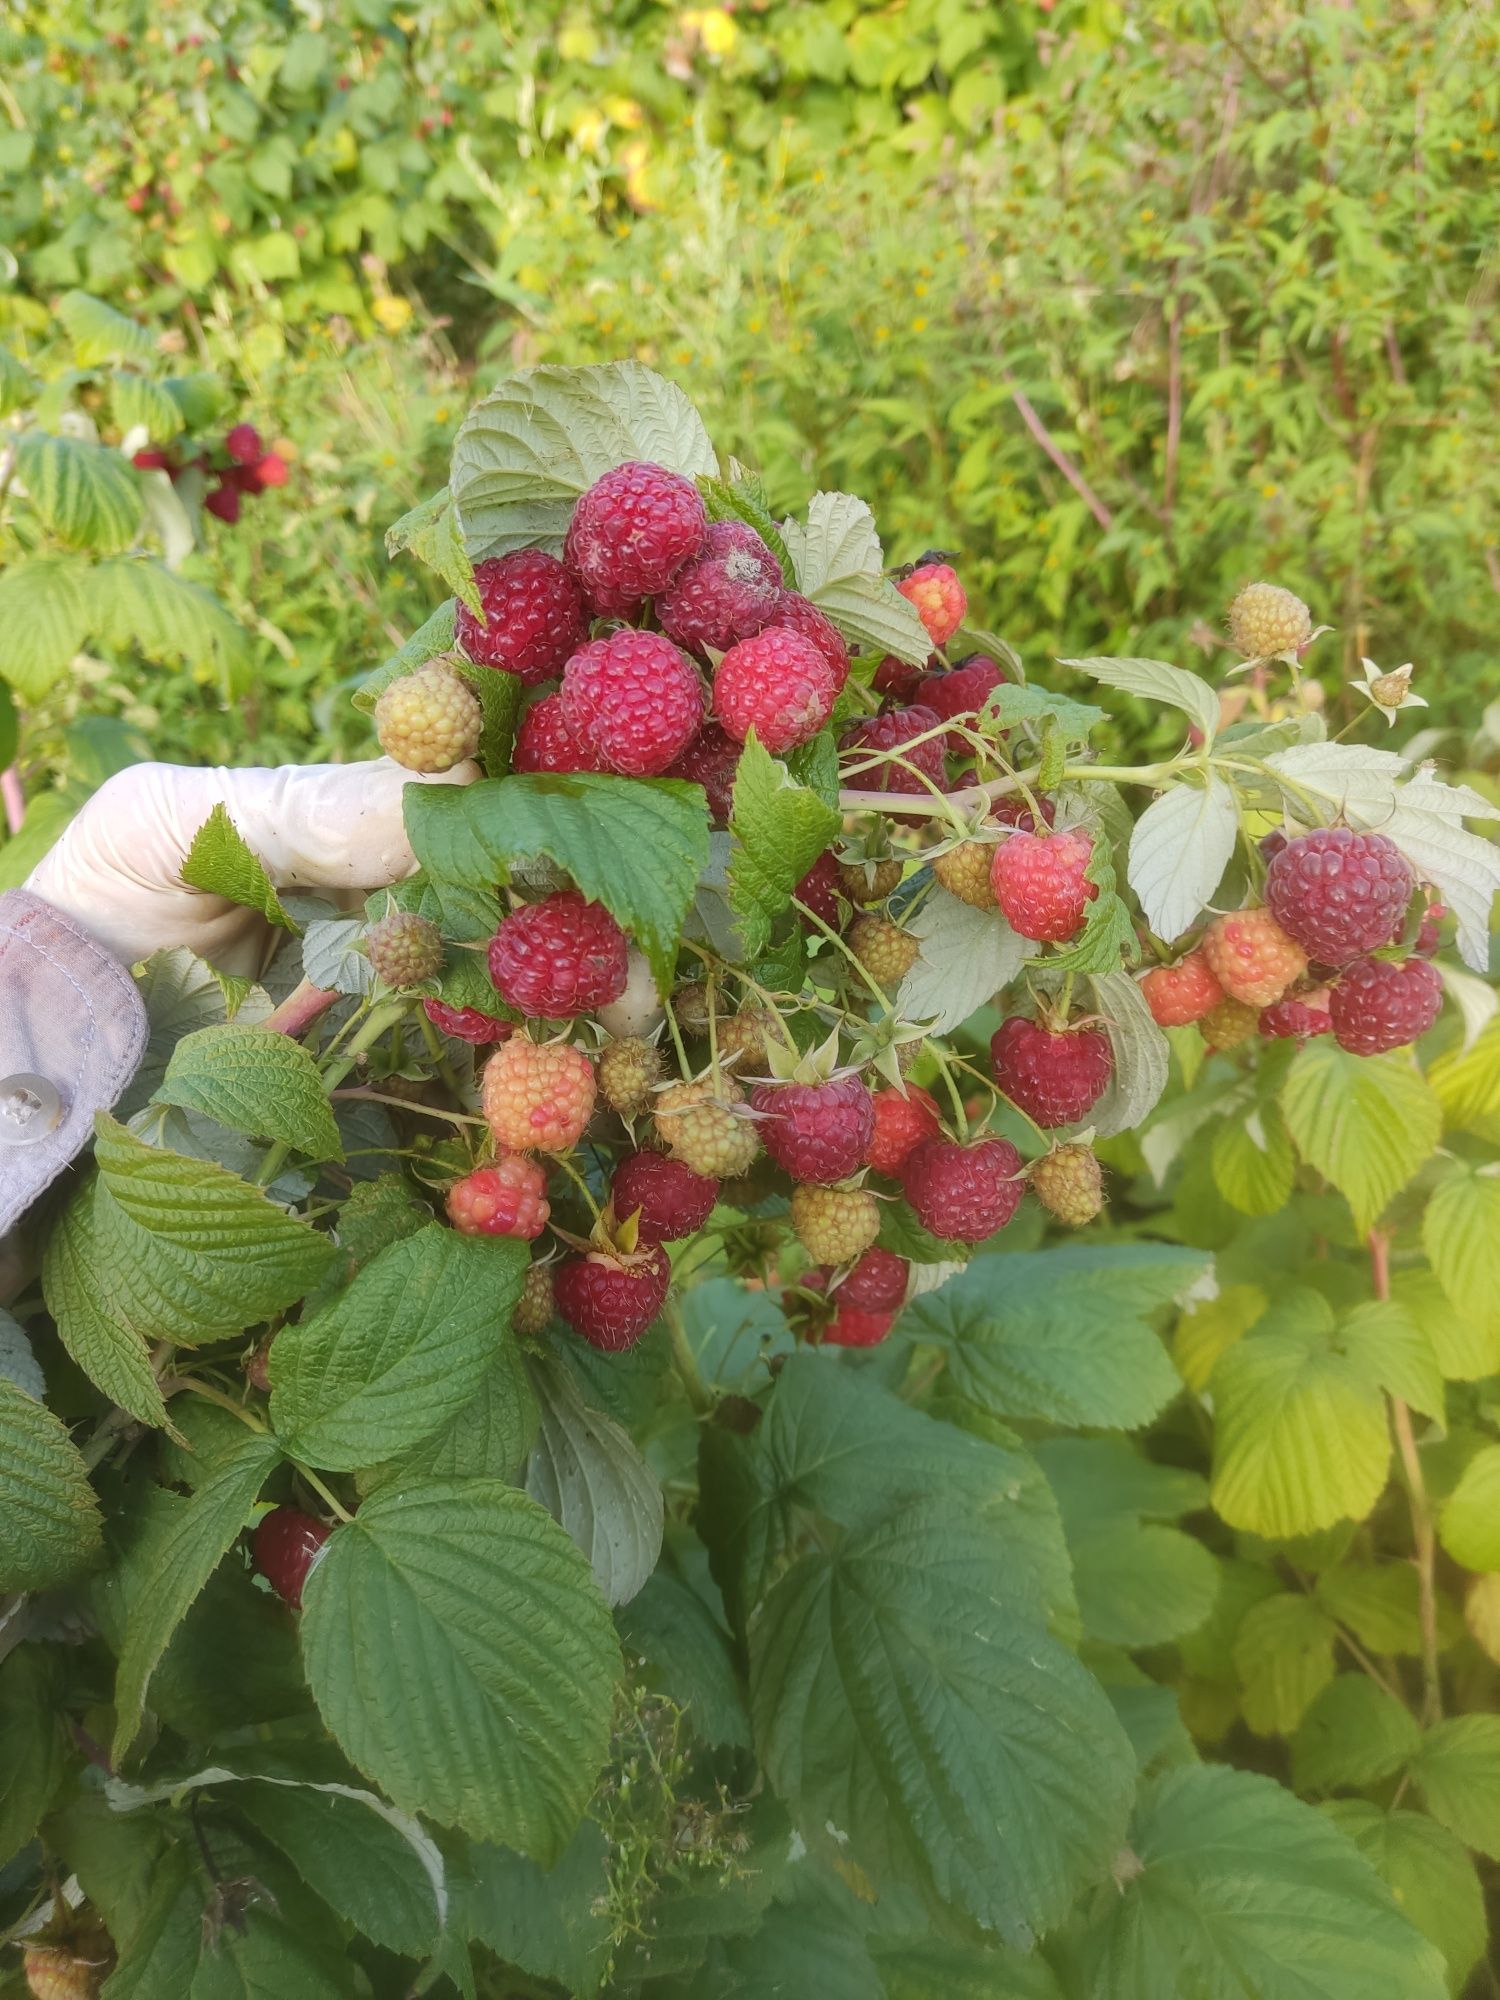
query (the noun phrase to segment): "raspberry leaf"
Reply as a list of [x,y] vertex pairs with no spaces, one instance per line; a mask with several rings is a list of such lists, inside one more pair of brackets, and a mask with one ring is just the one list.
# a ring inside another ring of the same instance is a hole
[[1327,1037],[1308,1043],[1294,1058],[1280,1096],[1287,1127],[1304,1160],[1331,1182],[1348,1201],[1361,1234],[1377,1220],[1391,1197],[1415,1175],[1438,1143],[1442,1125],[1442,1105],[1411,1061],[1398,1054],[1366,1058],[1348,1054]]
[[658,1569],[616,1618],[627,1653],[643,1658],[656,1671],[657,1683],[689,1712],[694,1732],[705,1744],[751,1748],[748,1718],[728,1635],[701,1596],[686,1582],[664,1566]]
[[156,337],[151,329],[89,294],[76,289],[68,291],[57,300],[54,310],[70,340],[75,363],[81,368],[90,368],[109,360],[153,361],[156,351]]
[[1136,1770],[1129,1745],[1098,1682],[1042,1627],[1024,1593],[1018,1597],[1006,1550],[990,1528],[932,1505],[904,1510],[846,1539],[837,1552],[808,1554],[775,1586],[758,1611],[750,1636],[752,1710],[766,1771],[810,1846],[825,1852],[843,1847],[878,1887],[920,1867],[940,1899],[1023,1949],[1063,1917],[1077,1891],[1106,1868],[1121,1839]]
[[244,665],[248,649],[245,631],[211,593],[153,561],[137,556],[123,555],[96,565],[88,582],[91,628],[96,638],[109,645],[136,652],[151,660],[180,661],[197,669],[210,662],[223,672]]
[[1210,902],[1234,850],[1239,824],[1234,795],[1224,781],[1211,773],[1202,787],[1183,781],[1157,798],[1134,825],[1129,849],[1128,878],[1154,933],[1168,943],[1183,934]]
[[1428,1731],[1413,1768],[1429,1813],[1467,1845],[1492,1859],[1500,1858],[1500,1716],[1473,1713],[1439,1722]]
[[1463,1567],[1480,1573],[1500,1572],[1500,1444],[1483,1446],[1470,1460],[1441,1513],[1439,1533],[1444,1549]]
[[222,804],[215,805],[195,836],[180,870],[181,878],[189,886],[258,912],[272,925],[296,933],[299,927],[285,908],[261,861],[246,843]]
[[1493,1172],[1481,1173],[1466,1165],[1455,1165],[1445,1173],[1430,1197],[1423,1219],[1423,1243],[1438,1279],[1459,1317],[1500,1336],[1500,1179]]
[[898,1330],[915,1341],[934,1343],[945,1352],[954,1389],[993,1416],[1113,1429],[1136,1429],[1157,1414],[1180,1389],[1179,1379],[1147,1317],[1183,1294],[1207,1268],[1202,1254],[1170,1246],[1073,1247],[1008,1254],[1000,1265],[985,1255],[908,1305]]
[[437,876],[481,887],[505,879],[513,862],[544,855],[564,869],[584,896],[603,905],[644,950],[662,989],[669,988],[679,936],[710,853],[701,788],[676,780],[643,781],[590,774],[520,775],[467,787],[407,786],[404,796],[406,824],[416,855]]
[[370,674],[353,696],[354,705],[363,712],[372,714],[379,696],[387,686],[432,659],[451,652],[456,644],[456,604],[451,598],[435,610],[399,649]]
[[111,407],[117,427],[122,433],[139,432],[152,442],[164,442],[180,434],[184,427],[184,417],[179,404],[165,386],[144,375],[116,374],[110,380]]
[[464,1479],[405,1483],[369,1496],[354,1520],[335,1531],[306,1585],[301,1633],[307,1677],[324,1720],[346,1753],[399,1807],[551,1862],[564,1851],[586,1804],[605,1755],[619,1654],[608,1611],[581,1553],[535,1501],[494,1480]]
[[1207,742],[1212,742],[1219,725],[1219,698],[1215,689],[1198,676],[1154,659],[1091,656],[1059,659],[1058,665],[1079,671],[1104,684],[1151,702],[1163,703],[1185,713]]
[[690,477],[717,472],[716,456],[700,417],[679,388],[636,361],[585,367],[539,366],[507,378],[472,408],[454,440],[450,488],[470,557],[474,562],[522,547],[541,547],[559,556],[575,502],[600,476],[623,463],[638,459]]
[[118,452],[84,439],[34,430],[23,433],[16,445],[16,475],[25,485],[28,501],[45,527],[69,547],[111,552],[127,548],[135,538],[142,516],[142,494],[133,469]]
[[538,1357],[529,1362],[529,1375],[540,1413],[540,1427],[525,1473],[525,1488],[557,1520],[587,1557],[603,1597],[612,1606],[627,1604],[653,1574],[661,1548],[664,1516],[661,1486],[627,1433],[611,1418],[586,1404],[573,1377],[560,1361]]
[[810,501],[806,522],[786,521],[783,532],[801,592],[830,617],[858,649],[870,649],[917,665],[926,662],[932,644],[917,612],[884,575],[881,546],[873,515],[864,501],[846,493],[819,492]]
[[1441,1956],[1407,1920],[1364,1857],[1324,1816],[1266,1777],[1224,1768],[1196,1766],[1165,1773],[1144,1785],[1117,1878],[1101,1887],[1068,1941],[1078,2000],[1160,2000],[1167,1993],[1255,1993],[1258,2000],[1296,2000],[1312,1991],[1322,2000],[1367,2000],[1372,1993],[1401,1994],[1405,2000],[1442,2000],[1446,1990]]
[[53,556],[13,565],[0,578],[0,627],[7,635],[1,668],[6,679],[27,701],[39,701],[58,679],[87,640],[91,627],[93,569],[86,560],[71,556]]
[[1233,1661],[1243,1692],[1242,1710],[1249,1729],[1263,1737],[1291,1735],[1316,1695],[1332,1680],[1335,1670],[1336,1625],[1315,1600],[1298,1590],[1275,1593],[1246,1611],[1234,1640]]
[[936,886],[908,925],[920,942],[919,956],[902,980],[897,999],[897,1013],[904,1020],[929,1022],[931,1034],[948,1034],[1002,991],[1020,970],[1027,946],[996,909],[978,910]]
[[481,602],[449,489],[445,487],[402,516],[385,533],[386,554],[393,557],[405,549],[435,571],[461,601],[482,618]]
[[1311,1702],[1301,1720],[1291,1748],[1298,1790],[1326,1791],[1342,1787],[1371,1785],[1400,1772],[1420,1745],[1421,1735],[1414,1718],[1401,1701],[1360,1673],[1346,1673],[1331,1680]]
[[790,906],[794,887],[842,829],[841,814],[812,788],[795,780],[786,764],[772,757],[751,733],[739,761],[734,782],[730,828],[734,840],[727,871],[729,904],[735,913],[745,956],[753,957],[765,951],[770,941],[773,919]]
[[332,1471],[371,1468],[431,1436],[474,1398],[498,1349],[509,1339],[509,1314],[519,1297],[526,1247],[511,1240],[464,1238],[435,1224],[391,1245],[366,1264],[348,1288],[309,1320],[280,1332],[270,1354],[271,1418],[288,1454]]
[[159,1102],[202,1113],[247,1136],[279,1140],[316,1159],[342,1159],[343,1151],[335,1120],[316,1065],[308,1050],[279,1032],[230,1024],[205,1028],[184,1037],[176,1046],[155,1096]]
[[1157,1105],[1168,1082],[1170,1047],[1136,981],[1120,970],[1094,974],[1090,980],[1096,1008],[1103,1020],[1114,1056],[1109,1084],[1089,1114],[1090,1123],[1098,1136],[1107,1137],[1137,1128]]
[[758,486],[742,476],[728,480],[700,475],[697,482],[710,522],[737,519],[754,529],[777,559],[785,585],[795,588],[796,576],[786,544]]
[[0,1853],[9,1862],[29,1842],[57,1794],[66,1773],[67,1746],[58,1709],[61,1678],[49,1654],[56,1649],[24,1649],[11,1654],[0,1667],[0,1772]]
[[1453,1834],[1422,1813],[1374,1806],[1359,1798],[1326,1801],[1321,1810],[1362,1852],[1394,1894],[1401,1909],[1446,1958],[1452,1987],[1459,1991],[1486,1948],[1487,1934],[1484,1897],[1471,1856]]
[[59,1417],[8,1378],[0,1377],[0,1590],[21,1591],[49,1587],[78,1572],[97,1557],[101,1540],[99,1511],[82,1458]]

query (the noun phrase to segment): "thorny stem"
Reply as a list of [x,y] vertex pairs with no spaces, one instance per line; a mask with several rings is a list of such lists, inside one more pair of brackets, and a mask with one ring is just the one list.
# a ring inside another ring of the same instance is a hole
[[662,1317],[668,1329],[674,1365],[694,1413],[701,1417],[711,1413],[715,1405],[714,1395],[704,1380],[691,1346],[675,1292],[669,1292],[662,1309]]
[[[1443,1716],[1438,1629],[1435,1528],[1409,1408],[1400,1397],[1390,1396],[1392,1426],[1397,1442],[1408,1497],[1419,1586],[1419,1616],[1424,1694],[1422,1719],[1425,1727]],[[1377,1228],[1368,1237],[1373,1291],[1378,1302],[1389,1300],[1389,1238]]]

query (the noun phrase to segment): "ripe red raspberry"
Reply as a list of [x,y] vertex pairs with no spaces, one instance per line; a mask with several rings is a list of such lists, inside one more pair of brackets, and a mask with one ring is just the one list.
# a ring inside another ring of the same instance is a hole
[[404,768],[422,774],[442,773],[475,754],[479,748],[483,716],[480,701],[466,682],[443,659],[434,659],[387,686],[377,700],[373,717],[381,750]]
[[897,588],[915,608],[934,646],[941,647],[947,644],[964,620],[968,607],[967,597],[958,575],[948,563],[923,563],[898,583]]
[[611,1184],[611,1201],[617,1221],[623,1223],[639,1210],[638,1241],[649,1244],[675,1240],[694,1234],[706,1221],[718,1197],[719,1181],[698,1175],[679,1160],[654,1153],[640,1152],[623,1157],[616,1169]]
[[1022,1199],[1021,1156],[1009,1142],[992,1136],[967,1145],[937,1137],[920,1142],[906,1158],[899,1173],[903,1190],[920,1224],[934,1235],[947,1240],[974,1243],[988,1239],[1011,1220]]
[[427,1017],[440,1032],[476,1046],[506,1041],[513,1031],[514,1023],[474,1008],[454,1008],[434,999],[427,999],[422,1003]]
[[870,1093],[860,1075],[848,1075],[815,1084],[765,1082],[757,1084],[751,1092],[751,1108],[760,1115],[759,1134],[766,1151],[795,1181],[828,1184],[848,1178],[862,1166],[875,1129],[875,1115]]
[[566,1152],[578,1142],[593,1112],[596,1090],[594,1070],[582,1051],[562,1042],[536,1043],[524,1034],[515,1034],[488,1059],[482,1078],[481,1109],[500,1148],[514,1152],[536,1149],[551,1152]]
[[632,1349],[656,1319],[669,1289],[671,1268],[667,1253],[658,1243],[628,1257],[594,1251],[564,1259],[556,1268],[553,1283],[555,1309],[580,1337],[601,1352],[618,1353]]
[[829,850],[819,857],[796,885],[793,892],[795,899],[830,929],[839,930],[844,914],[839,900],[841,885],[837,857]]
[[1023,830],[1011,834],[996,848],[991,867],[991,884],[1000,910],[1017,934],[1036,941],[1064,942],[1074,937],[1084,924],[1088,904],[1097,897],[1097,885],[1084,878],[1093,854],[1093,837],[1080,827],[1041,835]]
[[300,1610],[305,1583],[313,1565],[332,1531],[328,1524],[292,1507],[275,1508],[261,1518],[252,1535],[252,1560],[255,1568],[291,1608]]
[[942,719],[931,707],[920,703],[862,720],[842,735],[839,749],[851,763],[860,763],[877,754],[902,761],[881,763],[850,772],[849,783],[859,789],[912,793],[925,792],[924,779],[941,789],[944,772],[944,740],[940,730]]
[[891,1252],[875,1246],[864,1252],[851,1269],[837,1291],[837,1303],[869,1312],[896,1313],[904,1303],[910,1274],[909,1261]]
[[1333,1031],[1330,1010],[1331,991],[1326,987],[1284,997],[1261,1011],[1259,1018],[1259,1033],[1267,1039],[1287,1038],[1305,1042],[1308,1038]]
[[238,523],[241,509],[241,495],[235,486],[222,479],[207,494],[203,502],[204,510],[229,526]]
[[1255,906],[1217,918],[1206,933],[1203,948],[1210,967],[1227,996],[1257,1009],[1276,1001],[1306,969],[1307,959],[1304,950],[1284,931],[1268,909]]
[[1031,1171],[1031,1186],[1041,1204],[1054,1218],[1073,1228],[1081,1227],[1096,1216],[1103,1206],[1102,1173],[1098,1159],[1087,1145],[1073,1144],[1056,1148],[1035,1162]]
[[[934,856],[931,863],[935,879],[951,894],[975,908],[992,909],[996,907],[991,875],[995,846],[987,840],[967,841]],[[1024,799],[1016,797],[1001,800],[989,816],[989,824],[1037,830],[1035,817]],[[1056,808],[1052,799],[1042,798],[1039,802],[1040,813],[1047,826],[1052,826]]]
[[1283,930],[1318,964],[1338,966],[1390,943],[1400,934],[1415,885],[1412,869],[1392,842],[1384,835],[1339,827],[1311,831],[1292,839],[1270,862],[1266,882],[1266,903]]
[[637,599],[663,592],[684,563],[696,556],[704,545],[708,524],[702,499],[692,480],[653,463],[625,462],[603,475],[577,502],[568,532],[566,556],[590,591]]
[[1435,901],[1428,904],[1422,915],[1414,949],[1418,955],[1427,957],[1435,953],[1439,946],[1442,921],[1447,914],[1447,908],[1443,903]]
[[246,422],[231,428],[224,440],[224,449],[231,459],[244,466],[255,466],[265,453],[264,443],[256,427]]
[[661,775],[701,784],[705,792],[710,819],[719,825],[727,825],[732,808],[733,786],[743,748],[718,724],[711,721],[705,724],[687,747]]
[[506,1003],[526,1016],[558,1019],[597,1009],[618,998],[627,983],[627,938],[607,910],[570,889],[514,910],[503,921],[488,947],[488,968],[492,982]]
[[518,728],[512,756],[512,768],[514,772],[602,773],[610,769],[597,752],[583,745],[567,722],[560,693],[553,691],[526,709]]
[[[916,698],[946,720],[964,720],[971,728],[989,696],[1005,679],[998,665],[986,656],[977,654],[952,668],[929,673],[921,680]],[[949,750],[957,756],[970,752],[971,747],[960,731],[951,731],[947,739]]]
[[936,656],[931,656],[925,663],[913,664],[888,654],[881,661],[872,675],[871,686],[876,693],[900,703],[916,701],[921,683],[928,674],[938,670],[940,663]]
[[853,919],[847,934],[848,945],[853,956],[877,986],[887,990],[897,987],[920,955],[920,942],[917,937],[886,917],[869,911],[863,911]]
[[821,1344],[862,1348],[877,1346],[889,1333],[896,1319],[893,1312],[870,1311],[842,1301],[842,1287],[835,1314],[826,1324],[819,1337]]
[[936,1100],[920,1086],[908,1083],[903,1089],[892,1086],[873,1092],[872,1101],[876,1127],[865,1155],[866,1164],[882,1175],[895,1178],[909,1153],[922,1141],[940,1136],[940,1112]]
[[853,1262],[874,1244],[879,1231],[880,1211],[876,1196],[866,1191],[806,1183],[793,1188],[790,1205],[790,1220],[798,1239],[818,1263],[832,1267]]
[[552,1268],[548,1263],[532,1262],[527,1268],[523,1281],[521,1293],[512,1315],[512,1329],[519,1336],[530,1339],[544,1332],[555,1314]]
[[1198,1021],[1224,998],[1224,993],[1202,950],[1196,948],[1176,964],[1157,966],[1142,977],[1140,986],[1155,1021],[1162,1027],[1184,1026]]
[[655,1086],[661,1079],[663,1064],[659,1050],[652,1044],[638,1037],[627,1036],[608,1042],[601,1051],[598,1066],[598,1087],[607,1104],[618,1113],[627,1117],[639,1115],[650,1107]]
[[398,988],[420,985],[437,974],[443,962],[442,934],[430,919],[414,911],[393,910],[367,927],[366,946],[371,965],[378,977],[387,985]]
[[778,754],[812,738],[829,718],[840,690],[824,656],[811,641],[785,627],[771,626],[731,647],[724,655],[714,676],[713,709],[730,736],[743,743],[752,728],[765,749]]
[[1417,1039],[1433,1025],[1441,1011],[1443,991],[1440,975],[1427,960],[1414,957],[1398,963],[1369,958],[1357,959],[1345,969],[1332,989],[1330,1008],[1333,1033],[1340,1047],[1366,1057],[1399,1048]]
[[1108,1035],[1101,1027],[1081,1026],[1053,1032],[1041,1023],[1017,1016],[1004,1021],[991,1039],[991,1058],[996,1084],[1005,1096],[1040,1127],[1047,1129],[1078,1122],[1092,1108],[1107,1087],[1113,1070],[1113,1051]]
[[286,460],[278,453],[273,451],[267,454],[259,460],[254,469],[256,479],[260,488],[278,488],[286,484],[290,475],[290,468]]
[[680,569],[667,590],[657,598],[655,610],[663,631],[679,646],[696,653],[723,653],[738,641],[749,638],[773,622],[782,590],[782,576],[776,559],[753,529],[737,520],[710,524],[700,554]]
[[541,1233],[550,1215],[544,1170],[533,1160],[519,1154],[503,1157],[493,1165],[477,1168],[449,1189],[444,1206],[457,1232],[473,1236],[496,1236],[531,1240]]
[[716,1084],[712,1076],[676,1085],[656,1094],[653,1117],[655,1128],[675,1158],[705,1178],[724,1180],[744,1175],[761,1149],[756,1124],[742,1109],[745,1094],[730,1076],[721,1073]]
[[476,564],[473,576],[484,613],[480,618],[461,600],[456,608],[456,639],[472,662],[511,672],[530,686],[555,676],[588,636],[589,615],[578,583],[559,559],[538,549],[523,549]]
[[626,629],[584,646],[569,659],[563,671],[561,690],[564,718],[580,742],[616,772],[640,778],[662,774],[698,734],[704,715],[703,691],[695,668],[682,652],[659,634]]
[[813,644],[822,655],[833,675],[837,691],[842,691],[848,677],[850,660],[848,646],[840,630],[818,606],[796,591],[783,589],[779,597],[774,622],[780,628],[792,630]]

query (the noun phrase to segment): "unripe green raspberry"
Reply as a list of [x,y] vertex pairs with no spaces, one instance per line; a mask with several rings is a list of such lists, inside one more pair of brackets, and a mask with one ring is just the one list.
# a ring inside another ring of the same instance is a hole
[[625,1037],[607,1043],[600,1054],[597,1071],[600,1094],[612,1109],[626,1117],[637,1115],[650,1108],[654,1086],[659,1082],[663,1072],[662,1057],[655,1046],[639,1037]]
[[520,1337],[530,1338],[540,1335],[550,1323],[554,1315],[553,1281],[550,1264],[534,1262],[527,1266],[520,1297],[514,1310],[512,1320],[513,1331]]
[[885,917],[866,912],[853,919],[846,936],[850,951],[876,984],[884,988],[896,987],[911,968],[919,953],[919,943],[915,937]]
[[443,773],[478,751],[483,713],[479,699],[465,681],[441,659],[434,659],[385,688],[375,706],[375,725],[381,749],[396,762],[414,773]]
[[[681,1033],[692,1037],[705,1037],[708,1031],[709,1011],[709,987],[706,981],[696,980],[678,987],[672,996],[672,1009]],[[725,1009],[715,1000],[716,1011],[722,1013]]]
[[437,925],[417,912],[394,910],[370,926],[366,934],[367,949],[372,968],[385,984],[397,988],[417,986],[435,977],[443,962],[443,944]]
[[1257,1032],[1261,1013],[1257,1007],[1232,998],[1225,998],[1201,1017],[1197,1024],[1202,1038],[1209,1048],[1221,1052],[1237,1047]]
[[992,910],[997,907],[991,877],[994,846],[985,842],[968,841],[934,857],[932,867],[934,877],[945,890],[974,908]]
[[1055,1149],[1037,1161],[1031,1169],[1032,1189],[1045,1209],[1058,1220],[1071,1227],[1081,1227],[1095,1217],[1103,1207],[1102,1172],[1099,1161],[1090,1148],[1081,1144],[1069,1144]]
[[1228,612],[1231,640],[1243,660],[1261,659],[1296,651],[1312,638],[1312,619],[1308,606],[1289,590],[1258,581],[1242,588],[1233,601]]
[[860,906],[882,902],[899,884],[903,872],[901,860],[891,856],[870,859],[839,860],[838,877],[841,889],[850,902]]
[[866,1190],[829,1187],[800,1183],[791,1191],[790,1218],[797,1237],[817,1264],[832,1267],[853,1262],[874,1244],[879,1233],[880,1215],[878,1199]]
[[740,1108],[745,1094],[729,1075],[721,1074],[716,1085],[712,1076],[672,1086],[655,1097],[654,1126],[673,1157],[706,1179],[731,1180],[745,1173],[760,1151],[760,1140],[754,1123]]
[[735,1073],[740,1076],[756,1074],[765,1065],[768,1047],[772,1040],[785,1046],[774,1015],[767,1008],[756,1005],[743,1008],[737,1013],[718,1020],[716,1024],[717,1051],[721,1062],[736,1056]]

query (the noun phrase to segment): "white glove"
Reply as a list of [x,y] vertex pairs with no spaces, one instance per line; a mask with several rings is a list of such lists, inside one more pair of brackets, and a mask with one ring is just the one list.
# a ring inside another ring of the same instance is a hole
[[186,947],[224,973],[258,978],[287,934],[269,925],[255,912],[184,884],[179,874],[190,845],[216,805],[221,805],[278,890],[329,890],[349,898],[413,874],[417,866],[403,827],[401,797],[407,783],[467,784],[480,774],[473,762],[433,777],[419,777],[386,758],[349,764],[263,769],[198,769],[159,763],[138,764],[112,777],[91,797],[24,886],[75,922],[127,967],[159,949]]

